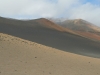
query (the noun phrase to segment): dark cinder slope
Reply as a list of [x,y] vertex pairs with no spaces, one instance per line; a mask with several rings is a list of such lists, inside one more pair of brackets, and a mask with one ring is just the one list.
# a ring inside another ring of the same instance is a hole
[[56,48],[62,50],[69,52],[70,52],[83,55],[94,57],[99,57],[100,59],[100,42],[93,41],[79,36],[73,34],[73,32],[71,33],[72,32],[68,30],[55,24],[48,20],[43,18],[34,20],[21,21],[19,20],[10,19],[2,18],[1,16],[0,21],[0,32],[8,34],[22,38],[28,40],[42,44],[48,46]]

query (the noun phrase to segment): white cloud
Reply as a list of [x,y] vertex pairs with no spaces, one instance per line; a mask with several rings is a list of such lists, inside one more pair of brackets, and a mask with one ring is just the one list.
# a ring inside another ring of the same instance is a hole
[[73,19],[74,17],[74,19],[76,18],[80,18],[88,21],[99,26],[100,26],[100,20],[99,22],[100,16],[99,17],[100,13],[100,7],[96,5],[92,5],[91,3],[85,3],[87,4],[79,5],[79,6],[72,9],[70,9],[70,17],[68,18]]
[[26,18],[32,18],[47,17],[65,17],[71,19],[77,18],[81,18],[88,21],[100,26],[99,15],[100,17],[100,6],[96,5],[92,3],[87,2],[83,3],[84,2],[81,2],[85,0],[0,0],[0,15],[2,16],[16,18],[21,18],[19,19],[23,18],[21,19]]
[[10,1],[4,0],[0,0],[0,14],[6,16],[4,15],[13,16],[19,15],[17,16],[21,15],[19,16],[24,15],[31,16],[35,17],[33,16],[44,17],[53,17],[54,16],[55,17],[62,14],[65,10],[66,12],[66,8],[67,10],[71,5],[75,4],[78,0],[57,0],[57,2],[55,3],[51,2],[48,0],[8,0]]

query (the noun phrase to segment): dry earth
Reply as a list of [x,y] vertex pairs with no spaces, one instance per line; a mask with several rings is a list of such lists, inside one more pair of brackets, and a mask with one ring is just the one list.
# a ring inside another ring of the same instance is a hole
[[24,40],[19,38],[4,34],[0,33],[0,75],[100,75],[100,59],[89,57],[79,55],[66,52],[52,48],[41,45],[30,41]]

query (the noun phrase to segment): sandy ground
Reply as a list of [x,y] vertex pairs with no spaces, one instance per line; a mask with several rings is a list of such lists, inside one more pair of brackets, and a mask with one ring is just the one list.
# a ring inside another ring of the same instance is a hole
[[0,75],[100,75],[100,59],[89,57],[78,55],[70,53],[55,49],[48,47],[32,42],[18,38],[3,34],[0,34]]

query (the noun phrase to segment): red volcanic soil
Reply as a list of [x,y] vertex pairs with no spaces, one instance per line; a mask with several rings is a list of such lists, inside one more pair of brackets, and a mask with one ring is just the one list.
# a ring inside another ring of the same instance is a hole
[[39,23],[37,24],[43,27],[48,28],[59,31],[64,32],[73,33],[71,34],[76,34],[77,36],[77,33],[76,33],[72,30],[68,28],[65,28],[56,24],[52,22],[47,19],[43,18],[39,18],[41,19],[29,20],[30,23],[31,21],[34,25],[34,21],[35,22]]
[[56,24],[44,18],[39,19],[35,20],[35,21],[39,23],[41,24],[39,25],[46,26],[44,27],[55,29],[59,31],[65,31],[65,29],[63,27],[59,26]]
[[87,37],[91,39],[100,40],[100,36],[94,33],[86,32],[78,31],[74,31],[80,35]]

